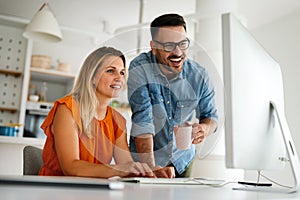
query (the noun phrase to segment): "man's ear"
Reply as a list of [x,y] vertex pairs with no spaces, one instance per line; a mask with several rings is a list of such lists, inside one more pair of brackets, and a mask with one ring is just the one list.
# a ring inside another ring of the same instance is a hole
[[155,47],[155,43],[152,39],[150,42],[150,47],[153,48]]
[[155,43],[152,39],[150,42],[150,46],[153,54],[155,55],[156,53],[156,48],[157,48]]

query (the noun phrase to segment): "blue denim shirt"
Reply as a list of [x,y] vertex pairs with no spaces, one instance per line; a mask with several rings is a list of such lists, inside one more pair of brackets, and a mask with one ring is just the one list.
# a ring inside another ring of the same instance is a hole
[[130,142],[130,150],[134,159],[138,162],[138,157],[134,137],[147,133],[153,134],[154,142],[154,147],[155,165],[166,166],[172,162],[179,174],[183,172],[187,168],[194,158],[196,153],[195,146],[191,144],[191,148],[187,150],[177,150],[174,138],[174,126],[183,123],[188,120],[192,120],[195,114],[197,119],[210,118],[217,122],[217,111],[215,106],[214,97],[215,94],[213,86],[209,78],[207,70],[194,61],[187,59],[181,72],[178,76],[170,80],[161,72],[157,63],[156,57],[150,51],[147,53],[142,53],[130,63],[128,83],[128,98],[132,112],[132,122]]

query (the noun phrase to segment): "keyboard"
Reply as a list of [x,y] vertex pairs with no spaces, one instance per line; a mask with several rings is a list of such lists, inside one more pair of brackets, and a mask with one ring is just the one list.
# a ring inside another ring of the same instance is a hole
[[155,178],[137,177],[133,177],[131,178],[121,178],[120,181],[124,182],[128,182],[146,184],[166,184],[193,185],[221,185],[225,183],[227,181],[214,179],[202,178]]

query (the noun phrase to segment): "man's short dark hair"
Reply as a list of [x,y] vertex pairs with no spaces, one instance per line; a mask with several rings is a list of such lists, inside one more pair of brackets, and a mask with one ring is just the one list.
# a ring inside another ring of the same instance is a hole
[[171,26],[183,26],[185,31],[186,31],[186,23],[183,17],[177,14],[172,13],[170,14],[165,14],[158,17],[153,20],[150,25],[150,29],[152,38],[153,40],[155,38],[158,32],[158,28],[162,27]]

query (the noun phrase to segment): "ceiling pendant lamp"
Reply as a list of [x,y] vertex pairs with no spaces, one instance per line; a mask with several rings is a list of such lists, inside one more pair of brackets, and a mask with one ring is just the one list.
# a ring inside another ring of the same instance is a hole
[[25,38],[34,40],[38,41],[57,42],[61,41],[62,39],[62,34],[60,28],[54,15],[51,11],[51,10],[47,2],[45,2],[38,11],[33,17],[30,23],[26,26],[25,31],[23,35]]

